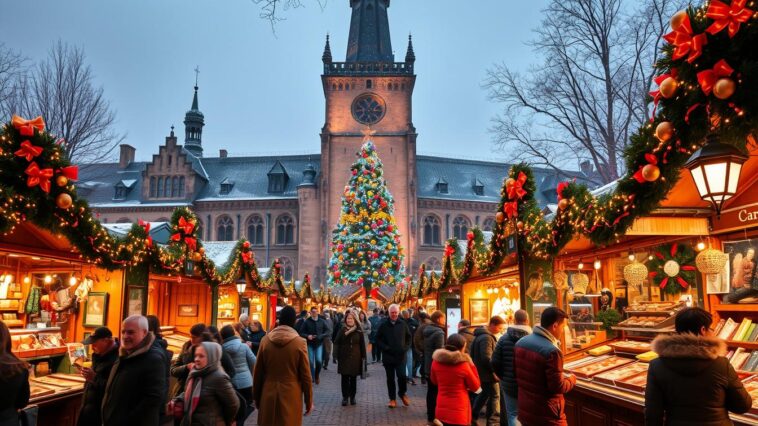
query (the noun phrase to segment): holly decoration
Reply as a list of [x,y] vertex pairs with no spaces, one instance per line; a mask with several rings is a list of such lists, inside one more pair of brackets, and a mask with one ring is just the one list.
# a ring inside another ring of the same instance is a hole
[[666,294],[678,294],[688,289],[696,283],[697,270],[695,264],[695,252],[689,245],[676,243],[659,246],[652,253],[653,259],[648,261],[646,265],[649,271],[648,275],[652,282],[663,290]]
[[331,255],[327,272],[327,286],[343,286],[357,284],[368,290],[382,286],[394,286],[403,282],[405,278],[403,250],[394,217],[394,202],[383,175],[383,167],[372,142],[368,139],[361,148],[356,161],[351,167],[351,177],[343,193],[341,214],[338,223],[333,232],[331,247]]

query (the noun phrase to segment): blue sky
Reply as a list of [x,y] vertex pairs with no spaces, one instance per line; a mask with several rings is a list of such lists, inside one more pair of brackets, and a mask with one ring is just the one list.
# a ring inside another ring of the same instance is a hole
[[[57,39],[84,48],[98,85],[102,86],[118,116],[117,129],[128,134],[126,142],[136,147],[138,160],[149,160],[174,124],[183,133],[182,117],[191,104],[195,65],[200,67],[199,102],[206,121],[203,137],[205,156],[217,156],[221,147],[233,154],[312,153],[319,152],[319,133],[324,121],[324,103],[320,80],[325,33],[330,32],[334,61],[344,61],[350,17],[348,0],[328,0],[323,11],[315,0],[303,0],[307,7],[284,11],[285,20],[277,24],[274,35],[268,22],[258,18],[259,9],[251,0],[65,0],[29,0],[6,2],[0,15],[0,40],[34,60],[42,58]],[[488,128],[499,107],[488,100],[481,84],[490,65],[501,61],[518,70],[525,70],[536,59],[526,43],[533,37],[532,29],[539,24],[546,0],[523,2],[496,0],[393,0],[388,12],[396,60],[404,59],[409,31],[413,33],[417,78],[414,100],[414,123],[419,133],[418,152],[477,158],[493,158],[491,140]],[[506,153],[497,153],[496,158],[508,158]]]

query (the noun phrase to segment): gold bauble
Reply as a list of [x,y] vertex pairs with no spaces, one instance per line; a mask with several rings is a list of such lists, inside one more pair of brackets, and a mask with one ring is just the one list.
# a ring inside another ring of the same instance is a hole
[[656,126],[655,133],[656,138],[660,140],[661,142],[665,142],[669,140],[673,136],[674,132],[674,128],[672,123],[668,121],[663,121]]
[[518,221],[516,224],[517,229],[519,230],[523,230],[524,228],[524,223],[522,221]]
[[686,10],[680,10],[672,16],[670,22],[672,30],[676,31],[681,25],[687,16],[688,16]]
[[196,252],[194,252],[192,256],[192,260],[195,262],[200,262],[202,259],[202,254],[198,251]]
[[660,93],[664,98],[668,99],[674,96],[678,88],[678,81],[672,77],[667,77],[661,84],[659,88]]
[[67,209],[71,207],[73,202],[72,197],[67,193],[60,193],[56,198],[56,204],[58,208],[63,209]]
[[736,89],[736,85],[734,81],[730,78],[725,77],[718,80],[713,88],[713,93],[716,98],[723,100],[727,99],[733,95]]
[[568,200],[564,198],[559,201],[558,204],[559,209],[563,210],[567,208],[569,204]]
[[515,179],[511,178],[508,178],[506,181],[506,188],[511,188],[514,184],[515,186]]
[[56,177],[56,182],[57,186],[62,187],[66,186],[68,183],[68,179],[66,176],[60,175]]
[[504,215],[502,211],[498,211],[496,214],[496,220],[498,223],[502,223],[504,219]]
[[198,251],[201,255],[205,253],[205,249],[204,247],[200,247],[198,250]]
[[660,170],[658,166],[653,164],[648,164],[643,167],[642,172],[642,177],[648,182],[653,182],[657,180],[660,176]]

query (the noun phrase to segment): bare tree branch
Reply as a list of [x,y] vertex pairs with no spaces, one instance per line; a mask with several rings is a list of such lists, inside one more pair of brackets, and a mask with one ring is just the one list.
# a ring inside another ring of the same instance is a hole
[[533,66],[525,77],[514,73],[504,64],[498,64],[489,70],[484,84],[492,100],[503,105],[503,112],[493,120],[492,131],[496,148],[518,152],[518,157],[558,170],[570,165],[570,161],[589,161],[595,171],[588,177],[598,185],[616,180],[624,171],[622,157],[630,134],[646,120],[648,95],[662,36],[668,26],[668,17],[683,5],[683,0],[652,0],[630,13],[634,4],[618,0],[553,0],[544,11],[544,18],[531,45],[544,61],[538,66]]
[[0,116],[4,120],[10,118],[11,114],[10,106],[15,98],[16,83],[27,71],[27,64],[28,60],[21,55],[21,53],[12,50],[6,47],[4,43],[0,43]]
[[[303,0],[252,0],[252,2],[260,7],[261,11],[259,15],[260,18],[269,21],[272,28],[272,32],[275,32],[275,24],[280,21],[286,19],[281,16],[282,10],[286,11],[292,9],[304,7]],[[327,0],[315,0],[319,7],[323,10],[326,5]]]

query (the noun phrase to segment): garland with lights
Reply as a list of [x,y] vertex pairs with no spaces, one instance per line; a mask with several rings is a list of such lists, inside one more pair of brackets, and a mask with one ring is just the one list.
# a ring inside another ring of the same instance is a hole
[[697,274],[695,264],[695,252],[689,245],[683,244],[674,243],[657,247],[652,254],[652,259],[647,262],[649,278],[667,294],[677,294],[686,290],[695,284]]

